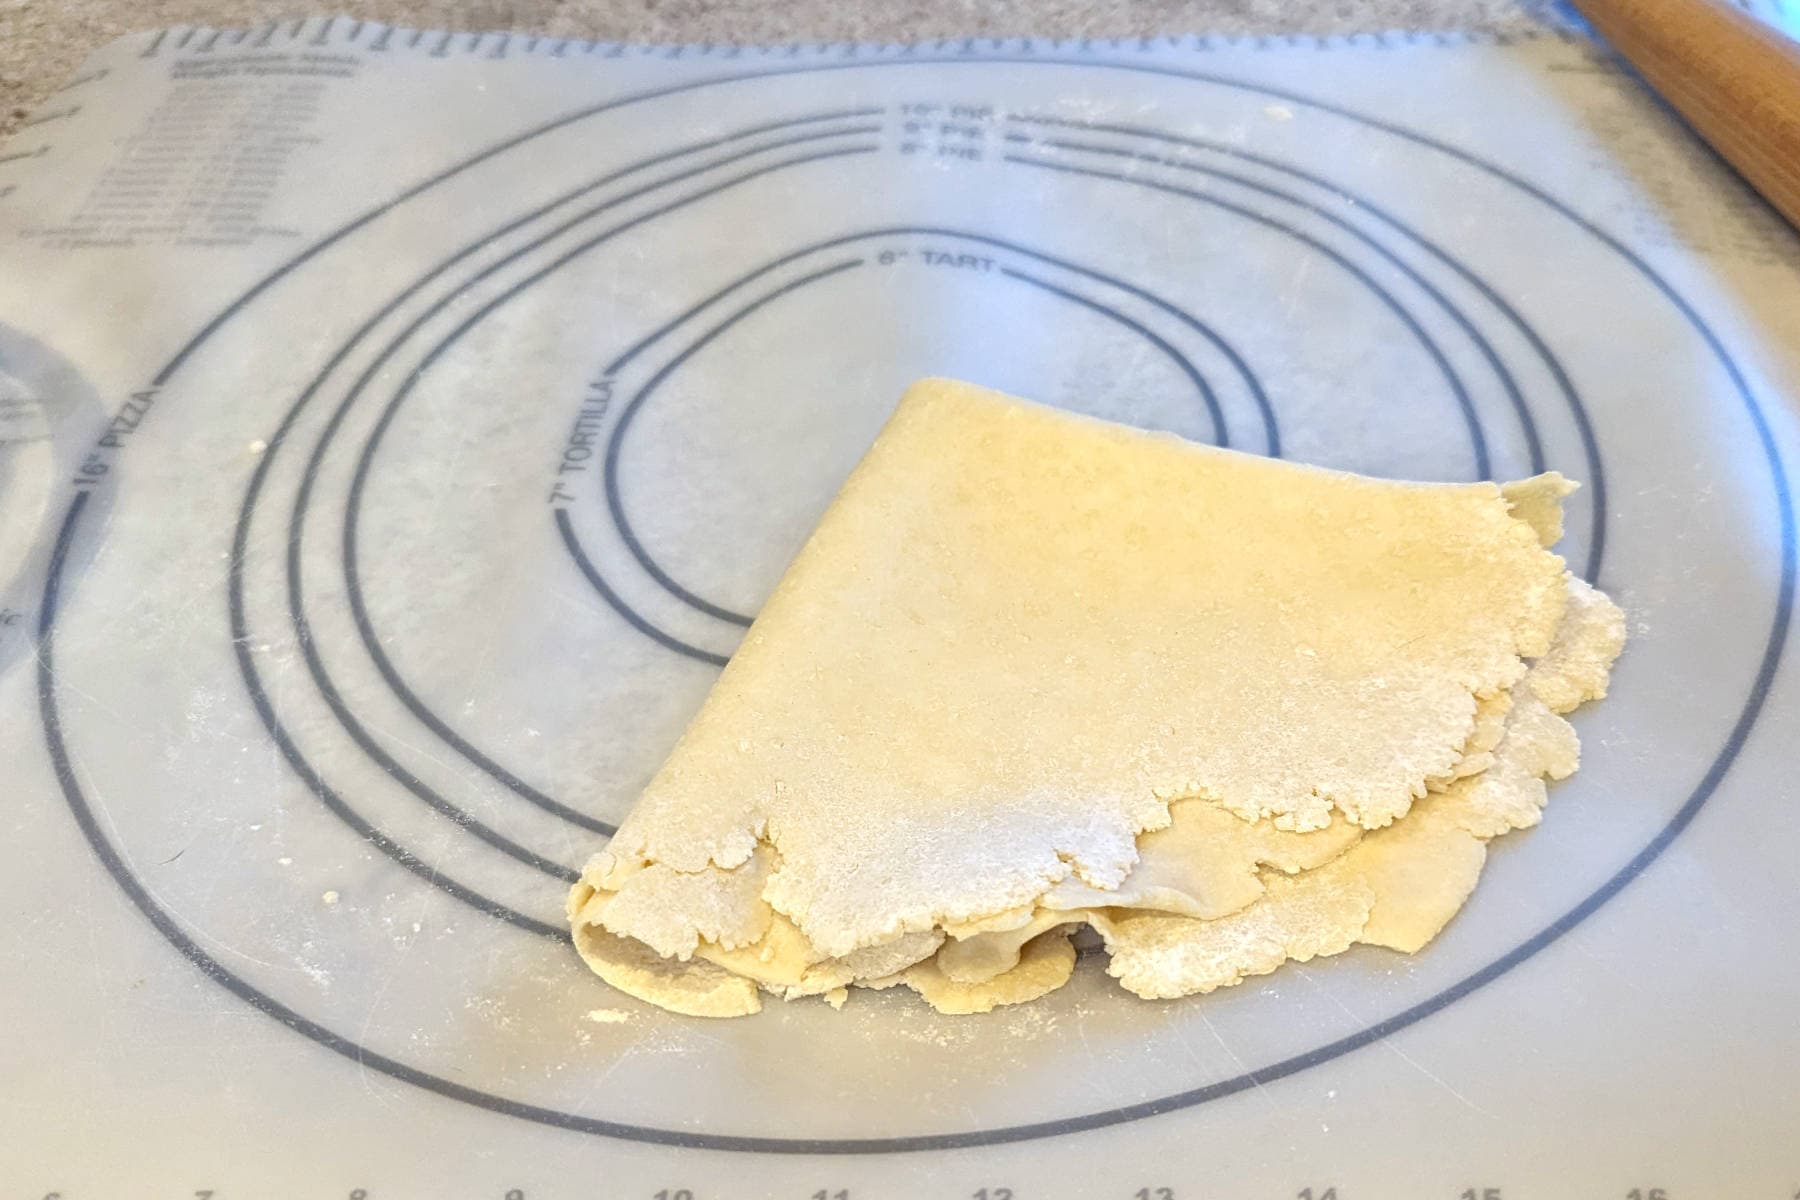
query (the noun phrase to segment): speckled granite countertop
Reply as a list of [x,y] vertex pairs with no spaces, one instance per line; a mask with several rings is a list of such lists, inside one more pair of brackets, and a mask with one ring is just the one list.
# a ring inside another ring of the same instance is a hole
[[71,73],[91,50],[123,34],[185,23],[227,28],[258,26],[287,17],[335,13],[409,27],[465,31],[516,30],[561,37],[648,42],[906,41],[951,36],[1113,37],[1173,33],[1338,33],[1383,29],[1517,31],[1549,21],[1567,22],[1559,7],[1541,0],[903,0],[887,3],[862,0],[471,0],[370,0],[296,8],[292,0],[0,0],[0,134]]

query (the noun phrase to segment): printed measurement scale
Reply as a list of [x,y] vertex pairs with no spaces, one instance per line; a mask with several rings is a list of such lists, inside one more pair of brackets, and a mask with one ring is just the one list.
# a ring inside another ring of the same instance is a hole
[[[0,151],[0,756],[6,765],[0,932],[0,1178],[18,1195],[203,1197],[1087,1200],[1796,1196],[1800,944],[1791,856],[1800,828],[1783,729],[1793,726],[1794,450],[1800,379],[1800,252],[1789,233],[1587,42],[1424,38],[674,50],[431,34],[319,19],[253,31],[171,30],[105,49]],[[1362,949],[1174,1004],[1124,995],[1094,958],[1046,1001],[977,1018],[944,1018],[894,991],[709,1023],[651,1010],[589,976],[566,946],[560,896],[669,749],[789,558],[908,381],[941,373],[1250,452],[1411,479],[1511,478],[1549,467],[1581,479],[1562,552],[1628,608],[1634,636],[1607,702],[1579,714],[1584,770],[1554,790],[1542,827],[1498,841],[1470,907],[1419,957]]]

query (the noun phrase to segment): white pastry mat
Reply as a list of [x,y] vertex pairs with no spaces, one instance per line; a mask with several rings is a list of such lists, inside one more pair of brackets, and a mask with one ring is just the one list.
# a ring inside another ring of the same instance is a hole
[[[180,30],[109,46],[0,152],[0,1176],[19,1196],[881,1198],[1381,1197],[1794,1196],[1800,1048],[1793,672],[1783,670],[1796,550],[1788,483],[1800,373],[1800,251],[1793,236],[1609,60],[1584,41],[1379,38],[1098,45],[1003,43],[682,51],[426,34],[316,20],[246,34]],[[1396,476],[1456,479],[1556,468],[1581,479],[1565,553],[1628,608],[1634,637],[1607,701],[1577,715],[1586,761],[1534,830],[1500,840],[1470,907],[1416,959],[1367,948],[1177,1004],[1144,1004],[1116,990],[1094,960],[1048,1001],[980,1018],[941,1018],[899,991],[713,1023],[672,1017],[609,991],[561,940],[563,884],[662,758],[798,542],[907,381],[934,372],[1259,452]]]

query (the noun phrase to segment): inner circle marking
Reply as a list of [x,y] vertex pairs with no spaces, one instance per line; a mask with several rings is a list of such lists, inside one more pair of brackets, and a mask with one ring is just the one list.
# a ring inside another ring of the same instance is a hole
[[[676,581],[652,556],[635,531],[625,509],[618,473],[624,440],[640,411],[661,385],[692,356],[736,324],[774,300],[795,291],[799,286],[835,273],[836,269],[807,276],[751,300],[701,334],[662,366],[631,396],[609,438],[603,466],[603,485],[607,509],[624,544],[642,568],[668,592],[700,612],[739,626],[748,627],[754,618],[705,599]],[[1096,312],[1137,334],[1174,362],[1199,393],[1213,427],[1215,444],[1229,445],[1229,436],[1223,412],[1214,390],[1186,356],[1154,332],[1116,309],[1032,276],[1003,266],[999,273]],[[944,236],[1005,248],[1043,262],[1066,266],[1071,264],[983,235],[917,227],[844,236],[804,247],[750,272],[683,313],[684,318],[782,263],[852,241],[888,236]],[[1214,330],[1164,300],[1156,303],[1204,334],[1215,347],[1226,344]],[[1275,423],[1259,384],[1252,384],[1253,394],[1264,401],[1266,426],[1273,431]],[[1092,278],[1105,279],[1098,271],[1071,268]],[[620,363],[635,355],[647,342],[621,356]],[[670,331],[673,322],[651,337]],[[615,363],[606,373],[613,374],[620,364]],[[1278,447],[1278,433],[1271,440]]]

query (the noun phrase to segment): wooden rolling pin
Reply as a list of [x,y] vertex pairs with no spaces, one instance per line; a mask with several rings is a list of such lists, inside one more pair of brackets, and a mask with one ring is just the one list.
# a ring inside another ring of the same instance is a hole
[[1800,45],[1722,0],[1575,0],[1576,5],[1607,40],[1790,222],[1800,227]]

